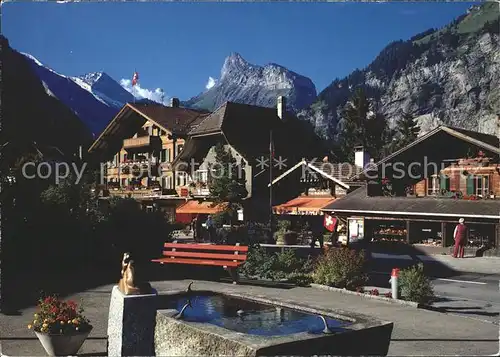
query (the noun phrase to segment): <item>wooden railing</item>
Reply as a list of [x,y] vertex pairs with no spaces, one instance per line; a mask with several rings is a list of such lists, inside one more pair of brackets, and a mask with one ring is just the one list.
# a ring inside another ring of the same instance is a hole
[[124,139],[123,143],[123,147],[126,149],[129,148],[133,148],[147,146],[155,144],[161,143],[161,138],[157,136],[145,136],[143,137]]

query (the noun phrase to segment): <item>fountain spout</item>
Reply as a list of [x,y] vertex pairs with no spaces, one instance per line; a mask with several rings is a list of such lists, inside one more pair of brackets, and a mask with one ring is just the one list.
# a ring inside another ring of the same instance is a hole
[[322,320],[324,324],[324,326],[323,333],[328,334],[334,333],[329,329],[329,328],[327,324],[327,322],[324,316],[320,315],[318,315]]
[[188,299],[186,304],[182,307],[181,311],[175,316],[175,319],[182,319],[184,315],[184,313],[187,307],[193,308],[190,300]]
[[194,282],[190,282],[186,290],[187,293],[191,293],[192,291],[191,286],[192,286]]

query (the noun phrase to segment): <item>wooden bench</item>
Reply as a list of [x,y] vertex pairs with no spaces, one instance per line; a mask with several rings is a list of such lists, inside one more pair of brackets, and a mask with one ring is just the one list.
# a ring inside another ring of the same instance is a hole
[[230,275],[235,285],[239,279],[237,268],[245,262],[247,258],[248,246],[232,245],[195,244],[187,243],[178,243],[174,241],[174,243],[164,243],[163,257],[150,261],[162,264],[175,264],[198,265],[222,266]]

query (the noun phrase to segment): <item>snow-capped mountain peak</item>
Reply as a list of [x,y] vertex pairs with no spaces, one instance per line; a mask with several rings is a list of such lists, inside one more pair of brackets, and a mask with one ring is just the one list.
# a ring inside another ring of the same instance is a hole
[[125,103],[134,101],[134,97],[119,84],[109,76],[103,72],[96,72],[78,77],[71,77],[63,75],[57,72],[45,65],[39,60],[30,54],[24,53],[22,54],[40,81],[47,94],[56,98],[74,112],[90,129],[94,133],[100,133],[102,130],[117,113]]

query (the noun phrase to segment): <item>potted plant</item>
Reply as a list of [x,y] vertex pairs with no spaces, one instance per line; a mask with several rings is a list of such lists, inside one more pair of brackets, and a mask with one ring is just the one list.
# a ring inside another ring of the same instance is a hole
[[79,350],[93,328],[89,321],[83,314],[83,309],[78,307],[74,301],[63,301],[53,296],[48,296],[39,300],[38,308],[38,312],[34,314],[34,319],[28,324],[28,328],[33,330],[49,356],[59,356],[76,355]]

